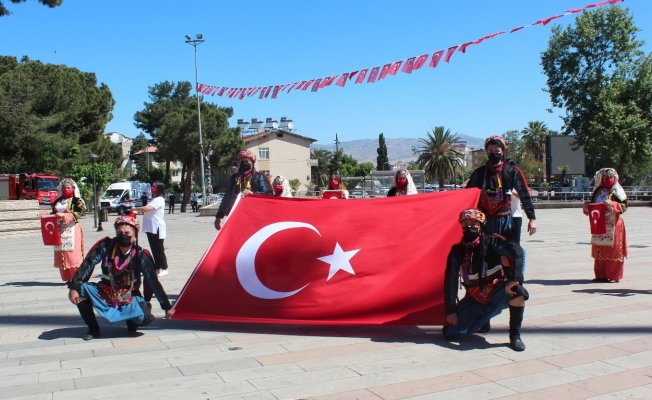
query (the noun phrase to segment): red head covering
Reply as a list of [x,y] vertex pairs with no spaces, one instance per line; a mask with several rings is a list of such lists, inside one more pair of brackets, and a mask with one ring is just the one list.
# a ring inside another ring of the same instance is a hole
[[496,145],[500,146],[503,150],[504,151],[507,147],[507,145],[505,140],[502,136],[498,136],[494,135],[496,136],[491,136],[486,139],[485,142],[484,149],[485,147],[485,151],[489,145]]

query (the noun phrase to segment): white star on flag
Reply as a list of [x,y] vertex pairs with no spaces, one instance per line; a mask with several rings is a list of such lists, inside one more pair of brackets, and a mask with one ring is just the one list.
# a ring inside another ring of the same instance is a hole
[[316,258],[319,260],[326,263],[330,264],[329,274],[327,280],[327,281],[331,279],[339,270],[343,270],[355,276],[355,272],[350,264],[350,260],[360,249],[348,251],[344,252],[338,242],[336,244],[334,251],[332,255]]

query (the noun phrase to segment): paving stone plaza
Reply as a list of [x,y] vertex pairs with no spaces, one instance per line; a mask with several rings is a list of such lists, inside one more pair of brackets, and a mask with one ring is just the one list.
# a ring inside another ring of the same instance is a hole
[[[508,348],[507,311],[494,320],[492,332],[452,342],[444,341],[440,327],[350,327],[211,323],[163,319],[164,313],[154,300],[156,321],[131,337],[123,324],[101,322],[102,336],[86,343],[80,338],[87,330],[52,264],[52,249],[43,245],[40,237],[0,239],[0,398],[71,399],[147,398],[152,399],[424,399],[455,398],[489,399],[498,398],[538,399],[629,398],[652,399],[652,208],[632,207],[624,214],[630,251],[623,280],[617,284],[594,283],[587,220],[579,208],[537,210],[538,233],[521,241],[527,252],[526,286],[532,296],[526,307],[522,336],[528,350],[519,354]],[[186,214],[165,215],[169,233],[165,242],[171,274],[160,279],[172,300],[176,297],[215,235],[212,218]],[[92,215],[82,219],[87,249],[104,234],[113,235],[112,223],[104,223],[105,232],[94,232]]]

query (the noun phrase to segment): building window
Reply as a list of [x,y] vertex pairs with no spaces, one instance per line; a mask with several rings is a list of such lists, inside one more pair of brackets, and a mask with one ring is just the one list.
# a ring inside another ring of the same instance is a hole
[[259,148],[259,159],[264,160],[268,160],[269,158],[269,148]]

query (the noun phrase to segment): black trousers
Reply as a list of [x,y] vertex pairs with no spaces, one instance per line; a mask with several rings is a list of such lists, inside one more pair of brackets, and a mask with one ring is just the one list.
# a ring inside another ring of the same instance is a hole
[[165,254],[164,243],[164,239],[160,239],[158,232],[156,234],[147,232],[147,236],[150,247],[154,261],[155,268],[165,270],[168,268],[167,259]]
[[522,228],[522,224],[523,218],[521,217],[513,217],[512,219],[511,240],[520,245],[520,241]]
[[169,202],[169,206],[168,213],[174,213],[175,205],[175,203],[173,202]]

